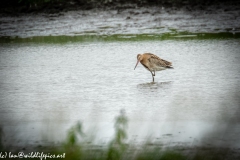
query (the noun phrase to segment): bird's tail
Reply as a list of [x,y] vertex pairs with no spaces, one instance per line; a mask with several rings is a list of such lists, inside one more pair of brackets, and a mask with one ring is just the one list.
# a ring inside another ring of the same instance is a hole
[[171,69],[175,69],[171,66],[167,66],[166,68]]

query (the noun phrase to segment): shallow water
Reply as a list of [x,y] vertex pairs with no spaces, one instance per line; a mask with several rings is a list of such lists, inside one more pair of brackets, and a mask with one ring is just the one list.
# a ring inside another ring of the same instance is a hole
[[[44,144],[61,141],[65,138],[67,129],[79,120],[83,122],[85,132],[96,137],[95,142],[106,143],[114,134],[113,122],[120,110],[124,109],[129,120],[128,133],[129,140],[143,141],[150,137],[154,141],[160,141],[167,145],[220,145],[235,147],[240,147],[239,135],[240,129],[239,120],[240,106],[240,92],[239,88],[240,76],[239,72],[240,66],[240,44],[240,39],[206,40],[196,40],[139,41],[135,42],[130,41],[118,42],[81,42],[58,44],[19,43],[5,44],[0,44],[0,109],[1,125],[5,134],[4,143],[13,145]],[[154,53],[162,58],[172,62],[174,69],[157,72],[153,84],[151,74],[141,64],[133,71],[136,61],[136,54],[144,52]]]

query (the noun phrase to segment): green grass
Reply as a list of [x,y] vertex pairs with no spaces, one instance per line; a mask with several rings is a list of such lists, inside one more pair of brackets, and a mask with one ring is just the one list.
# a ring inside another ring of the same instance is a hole
[[[236,160],[240,158],[239,154],[236,156],[231,156],[232,151],[230,149],[220,148],[198,148],[184,149],[184,147],[176,148],[162,148],[162,145],[158,143],[152,143],[150,140],[145,143],[141,145],[132,143],[127,143],[127,132],[128,120],[123,111],[121,111],[119,115],[116,117],[114,126],[115,132],[113,139],[106,145],[97,145],[92,143],[87,133],[84,133],[82,123],[79,122],[70,128],[67,133],[67,137],[61,145],[57,146],[53,146],[37,148],[35,152],[43,152],[48,155],[59,155],[65,158],[51,158],[54,160],[60,159],[69,160],[223,160],[227,159]],[[0,126],[0,152],[10,152],[12,149],[7,148],[2,145],[2,131]],[[19,151],[12,152],[17,155]],[[24,159],[32,159],[34,158],[21,158]],[[34,159],[40,159],[39,157]],[[47,156],[46,159],[50,159]],[[187,151],[185,153],[182,151]],[[41,159],[45,159],[44,157]]]
[[[140,146],[135,146],[135,144],[131,144],[127,143],[127,132],[128,120],[123,110],[119,113],[121,114],[116,117],[114,126],[115,132],[113,139],[106,145],[102,146],[97,145],[93,145],[89,139],[88,134],[84,133],[82,123],[79,122],[68,130],[67,136],[63,143],[59,146],[54,146],[44,147],[41,149],[37,148],[36,151],[39,152],[43,152],[50,155],[64,155],[64,160],[132,160],[171,160],[176,159],[183,160],[187,159],[182,155],[174,151],[164,151],[159,147],[153,147],[149,148],[147,143]],[[6,148],[2,148],[3,151],[11,151]],[[59,158],[50,158],[53,159],[61,159]],[[15,154],[19,153],[16,150]]]
[[78,42],[115,42],[113,41],[119,42],[124,41],[122,42],[131,41],[147,41],[178,40],[191,40],[198,39],[196,40],[213,39],[225,39],[236,38],[240,38],[240,33],[237,33],[233,34],[228,32],[218,33],[195,33],[182,32],[178,33],[174,33],[152,34],[129,34],[125,35],[121,34],[109,35],[88,35],[64,36],[40,36],[24,38],[18,37],[0,37],[0,43],[41,43],[60,44]]

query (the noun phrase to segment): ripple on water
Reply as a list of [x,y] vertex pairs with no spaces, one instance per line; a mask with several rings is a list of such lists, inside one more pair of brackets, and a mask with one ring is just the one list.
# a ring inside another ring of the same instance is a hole
[[[225,127],[220,125],[234,120],[237,130],[230,128],[234,136],[239,132],[239,119],[235,117],[239,111],[239,97],[238,86],[240,77],[237,71],[240,67],[239,58],[239,39],[234,39],[226,40],[190,40],[182,41],[176,40],[156,41],[120,42],[103,42],[56,44],[2,44],[0,48],[1,52],[0,57],[0,109],[1,125],[10,130],[17,126],[21,127],[16,129],[22,135],[15,135],[15,138],[31,143],[31,134],[34,141],[41,141],[41,129],[52,135],[62,133],[78,120],[83,121],[84,126],[98,128],[99,137],[104,136],[109,139],[113,133],[113,122],[120,109],[125,109],[130,122],[129,133],[130,137],[137,134],[141,137],[145,137],[151,132],[153,136],[160,137],[164,134],[173,134],[173,141],[190,142],[189,137],[199,139],[213,128],[219,128],[213,132],[217,134],[224,133]],[[133,70],[136,60],[136,54],[144,52],[152,52],[167,60],[173,62],[174,70],[158,72],[155,77],[156,82],[152,83],[152,76],[143,66],[139,65],[136,70]],[[238,137],[232,137],[235,141],[234,145],[240,144]],[[63,137],[53,136],[49,140],[58,140]],[[62,130],[53,130],[62,126]],[[34,126],[35,130],[27,131]],[[185,133],[178,136],[178,132]]]

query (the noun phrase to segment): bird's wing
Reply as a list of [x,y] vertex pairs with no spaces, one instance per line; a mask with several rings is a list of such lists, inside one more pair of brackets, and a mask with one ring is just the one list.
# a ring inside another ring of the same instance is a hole
[[171,67],[172,63],[163,59],[162,59],[155,55],[150,53],[145,53],[151,57],[147,60],[150,60],[148,61],[154,64],[159,65],[165,67]]

